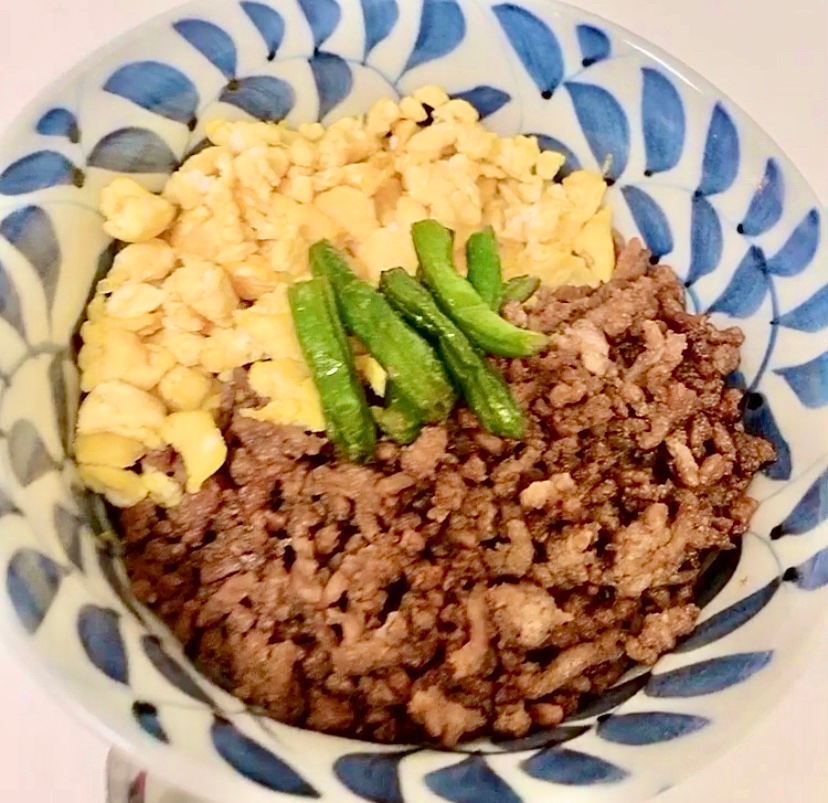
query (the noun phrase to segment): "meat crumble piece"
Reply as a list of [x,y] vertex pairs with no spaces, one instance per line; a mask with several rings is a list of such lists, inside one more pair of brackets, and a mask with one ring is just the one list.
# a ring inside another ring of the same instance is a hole
[[516,647],[527,651],[545,646],[553,631],[561,625],[572,620],[572,615],[558,608],[551,594],[543,589],[528,583],[522,583],[517,585],[505,584],[490,588],[486,595],[495,625],[499,634],[499,642],[502,648],[509,649]]
[[694,605],[688,604],[645,616],[643,627],[639,635],[626,641],[626,652],[629,657],[642,664],[654,664],[662,654],[675,648],[678,639],[691,633],[701,610]]
[[[737,329],[721,331],[683,308],[683,288],[669,268],[651,266],[641,244],[634,240],[621,251],[614,280],[596,290],[541,288],[531,304],[508,306],[506,315],[555,336],[548,350],[528,359],[494,360],[527,412],[527,436],[521,444],[491,435],[461,406],[445,424],[427,427],[415,443],[403,448],[381,440],[371,467],[338,462],[325,436],[254,420],[240,413],[251,397],[240,371],[225,391],[221,417],[229,452],[225,467],[177,507],[166,511],[147,500],[120,513],[127,568],[134,592],[170,626],[205,672],[240,698],[284,722],[332,733],[385,742],[432,741],[448,747],[484,734],[519,737],[557,724],[577,709],[581,696],[601,694],[635,662],[651,664],[692,630],[700,612],[691,598],[701,567],[713,552],[730,548],[745,531],[757,504],[745,494],[755,472],[776,457],[770,443],[746,433],[740,419],[741,392],[727,387],[727,375],[737,367],[742,335]],[[166,450],[144,458],[157,470],[173,477],[183,469],[176,455]]]
[[490,627],[485,588],[480,586],[471,591],[467,599],[466,604],[468,627],[468,641],[461,647],[448,655],[448,662],[452,667],[455,679],[460,680],[481,674],[486,664],[490,649]]
[[575,489],[575,484],[571,476],[567,473],[558,474],[547,480],[533,482],[520,493],[520,501],[522,506],[536,509],[543,508],[571,494]]
[[438,427],[426,427],[418,439],[411,446],[404,450],[401,459],[401,469],[419,480],[433,478],[440,464],[447,458],[448,434],[444,428]]
[[420,689],[413,694],[408,704],[408,711],[414,721],[421,724],[427,735],[449,748],[455,746],[463,736],[477,731],[485,725],[486,718],[481,711],[468,707],[448,698],[439,686],[431,686],[426,689]]
[[[518,677],[518,685],[525,697],[532,700],[545,697],[574,682],[581,678],[587,670],[605,663],[619,660],[623,654],[623,633],[619,631],[607,631],[595,641],[578,644],[563,651],[544,668],[530,669]],[[589,691],[591,687],[588,681],[583,691]]]

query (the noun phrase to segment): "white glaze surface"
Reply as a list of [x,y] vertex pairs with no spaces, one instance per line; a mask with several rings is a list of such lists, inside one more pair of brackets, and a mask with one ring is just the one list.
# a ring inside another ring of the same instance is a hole
[[[828,119],[826,31],[828,14],[824,0],[795,0],[796,11],[781,19],[780,4],[759,0],[730,0],[726,5],[713,0],[666,4],[654,12],[651,5],[631,0],[579,0],[575,4],[619,24],[652,41],[705,76],[744,108],[778,143],[804,173],[823,201],[828,203]],[[705,769],[659,799],[667,803],[751,801],[755,803],[774,803],[788,798],[808,803],[828,798],[828,683],[824,680],[828,658],[828,639],[815,648],[809,668],[763,725]],[[53,699],[45,695],[0,644],[0,709],[3,713],[0,750],[0,797],[33,803],[103,803],[103,766],[107,746],[87,731]],[[114,3],[109,0],[43,0],[25,3],[0,0],[0,71],[5,89],[0,95],[0,127],[5,127],[27,101],[94,47],[152,15],[177,5],[175,0],[143,0],[139,4]]]

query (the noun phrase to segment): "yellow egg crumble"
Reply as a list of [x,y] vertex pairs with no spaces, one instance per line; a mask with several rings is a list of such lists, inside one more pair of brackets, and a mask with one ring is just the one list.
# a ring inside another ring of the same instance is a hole
[[[130,178],[116,178],[103,192],[101,202],[107,234],[126,242],[89,306],[79,360],[85,397],[79,413],[75,454],[84,482],[118,506],[130,506],[148,497],[158,504],[177,505],[183,491],[193,492],[224,463],[226,447],[211,414],[218,410],[221,385],[237,367],[250,366],[249,385],[267,404],[244,413],[261,420],[325,429],[319,399],[294,333],[286,292],[289,283],[308,277],[308,247],[325,237],[350,255],[356,272],[376,286],[382,271],[400,266],[414,273],[417,263],[409,228],[416,221],[432,217],[456,232],[456,263],[464,271],[464,245],[471,233],[491,224],[500,244],[505,279],[531,273],[550,285],[596,285],[609,279],[614,265],[611,209],[603,204],[607,184],[597,172],[577,171],[555,183],[565,157],[539,148],[535,137],[501,138],[483,126],[475,109],[465,101],[451,100],[441,88],[426,87],[399,101],[381,100],[364,116],[343,118],[326,128],[316,122],[291,130],[285,124],[215,121],[207,127],[211,145],[189,159],[171,176],[160,195],[151,194]],[[148,453],[169,444],[182,455],[187,475],[186,489],[147,464],[131,471]],[[357,361],[375,391],[384,388],[383,372],[369,356]]]

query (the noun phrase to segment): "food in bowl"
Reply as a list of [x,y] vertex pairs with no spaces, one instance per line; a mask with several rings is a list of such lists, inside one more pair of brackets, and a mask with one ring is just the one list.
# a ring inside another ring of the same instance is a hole
[[430,87],[398,103],[383,100],[365,117],[289,132],[283,125],[217,123],[210,129],[215,145],[191,158],[156,197],[123,178],[103,193],[108,232],[129,241],[90,305],[79,360],[85,397],[79,412],[76,454],[84,481],[118,508],[133,592],[165,621],[208,675],[275,718],[311,729],[387,742],[436,741],[447,747],[480,736],[516,737],[557,724],[639,662],[651,664],[692,629],[699,614],[693,595],[703,562],[744,535],[756,505],[746,493],[753,475],[776,457],[771,444],[743,430],[739,389],[727,385],[738,364],[742,334],[685,311],[683,287],[669,268],[653,264],[637,240],[614,243],[602,176],[580,171],[556,182],[563,157],[540,151],[533,138],[500,139],[482,128],[472,107]]

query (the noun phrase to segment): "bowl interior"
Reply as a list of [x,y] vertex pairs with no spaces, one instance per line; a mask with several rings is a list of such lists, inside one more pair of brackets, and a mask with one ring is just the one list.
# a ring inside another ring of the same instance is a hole
[[[637,801],[673,784],[747,726],[786,683],[827,601],[828,572],[828,296],[824,216],[812,191],[785,156],[739,109],[692,72],[623,30],[557,2],[462,0],[270,0],[263,2],[201,0],[146,24],[100,51],[35,101],[0,142],[0,529],[0,623],[30,664],[112,738],[191,790],[220,801],[244,791],[252,801],[273,799],[273,792],[336,801],[508,801],[583,800]],[[217,117],[331,121],[431,82],[473,102],[494,131],[539,135],[542,146],[566,152],[569,167],[607,168],[618,229],[626,236],[637,234],[686,281],[689,306],[745,331],[744,364],[731,381],[747,389],[746,425],[775,442],[780,459],[757,479],[752,492],[762,503],[743,546],[717,560],[706,573],[704,620],[678,652],[626,680],[575,721],[527,740],[448,752],[390,749],[308,733],[267,720],[198,675],[174,640],[131,598],[102,504],[82,491],[67,451],[79,395],[72,342],[90,292],[114,258],[96,207],[100,191],[116,174],[130,174],[153,190],[204,140],[204,123]]]

